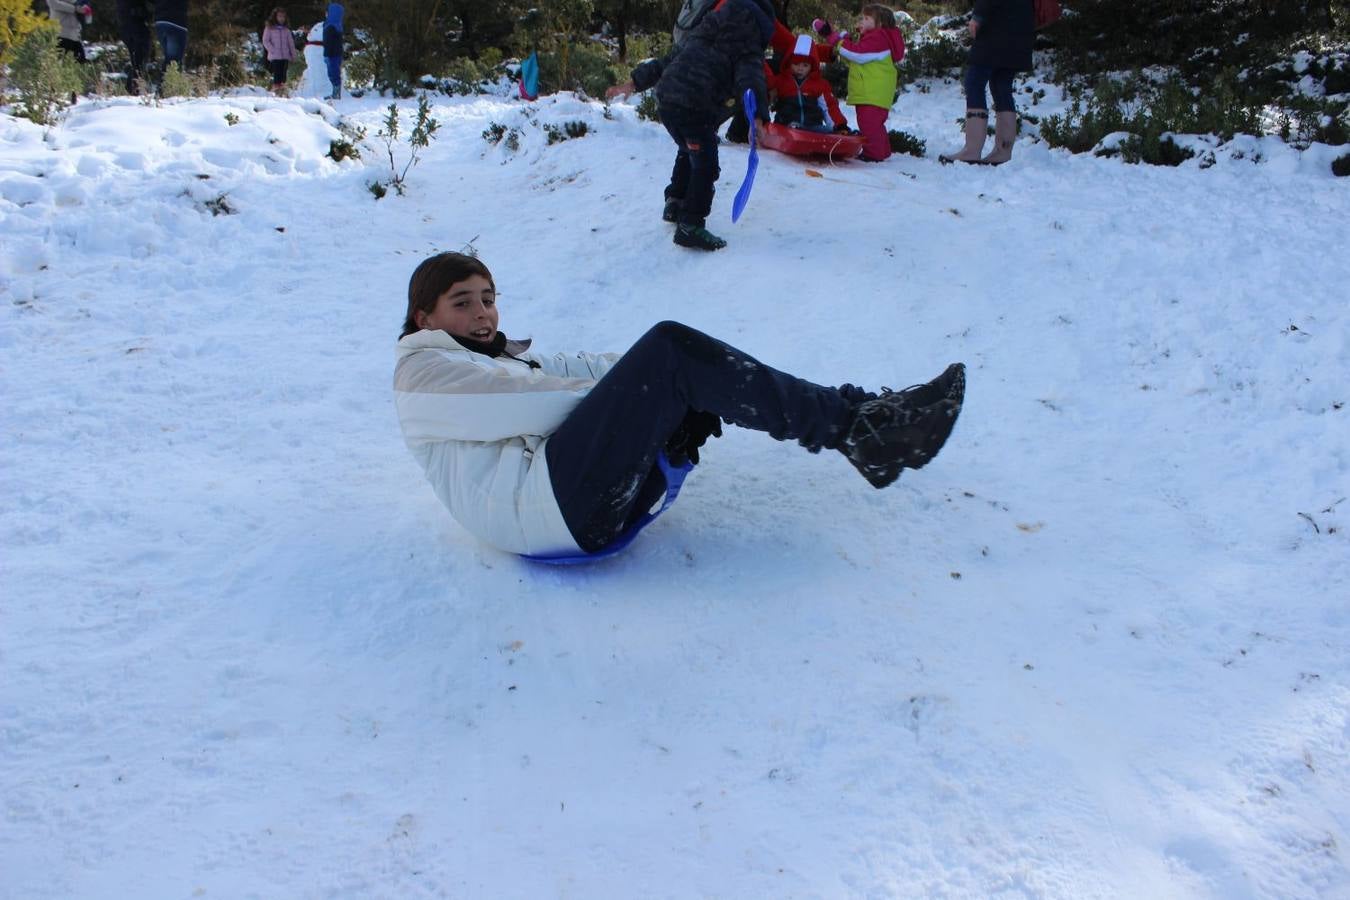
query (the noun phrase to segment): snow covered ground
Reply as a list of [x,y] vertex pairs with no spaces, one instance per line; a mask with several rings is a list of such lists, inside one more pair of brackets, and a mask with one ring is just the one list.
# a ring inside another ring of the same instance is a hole
[[[745,217],[728,222],[746,151],[729,145],[711,227],[732,243],[716,255],[677,249],[658,213],[673,148],[660,126],[574,99],[435,98],[441,134],[411,174],[408,195],[375,202],[365,186],[388,166],[369,137],[358,162],[324,158],[341,116],[375,134],[385,100],[279,100],[259,93],[147,106],[133,99],[83,101],[52,132],[0,115],[0,896],[11,897],[1344,897],[1350,894],[1350,269],[1344,250],[1350,181],[1329,175],[1330,147],[1299,153],[1272,139],[1242,141],[1175,169],[1135,167],[1022,142],[1004,168],[939,167],[936,152],[956,146],[960,96],[951,84],[903,95],[891,122],[928,140],[930,158],[833,166],[765,155]],[[622,350],[658,319],[679,318],[811,380],[905,387],[960,359],[969,365],[967,408],[940,459],[875,492],[842,460],[736,430],[710,445],[678,504],[620,558],[577,571],[538,567],[477,544],[441,508],[401,443],[389,386],[409,273],[427,253],[472,244],[496,273],[504,330],[546,349]],[[580,119],[592,133],[548,147],[542,126]],[[521,129],[516,152],[480,137],[492,122]]]

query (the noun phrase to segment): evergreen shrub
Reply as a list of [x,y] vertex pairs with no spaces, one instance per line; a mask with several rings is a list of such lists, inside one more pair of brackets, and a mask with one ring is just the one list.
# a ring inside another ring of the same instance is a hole
[[71,95],[81,90],[85,81],[83,67],[69,54],[59,49],[57,31],[49,27],[40,27],[28,32],[13,52],[10,68],[10,82],[19,94],[17,114],[43,126],[55,124],[71,101]]
[[888,130],[887,134],[892,152],[907,154],[922,158],[926,153],[926,142],[912,134],[904,131]]
[[622,81],[620,71],[603,45],[582,37],[582,39],[560,40],[555,48],[539,53],[539,91],[543,94],[567,90],[580,91],[592,97],[602,96],[607,88]]
[[1234,74],[1228,71],[1213,82],[1207,92],[1194,91],[1175,75],[1157,81],[1138,73],[1126,78],[1101,78],[1088,93],[1079,84],[1068,89],[1072,101],[1066,113],[1044,117],[1040,124],[1040,136],[1053,147],[1064,147],[1077,154],[1096,147],[1108,134],[1125,131],[1134,136],[1119,147],[1125,160],[1175,165],[1191,155],[1169,138],[1168,134],[1215,134],[1225,141],[1240,133],[1261,135],[1260,110],[1243,97]]

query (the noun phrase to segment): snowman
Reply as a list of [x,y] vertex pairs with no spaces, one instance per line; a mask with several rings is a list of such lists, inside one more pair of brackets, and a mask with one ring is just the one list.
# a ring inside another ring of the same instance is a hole
[[309,30],[304,49],[304,56],[306,65],[297,94],[304,97],[326,97],[333,91],[328,79],[323,49],[323,40],[324,22],[320,21]]

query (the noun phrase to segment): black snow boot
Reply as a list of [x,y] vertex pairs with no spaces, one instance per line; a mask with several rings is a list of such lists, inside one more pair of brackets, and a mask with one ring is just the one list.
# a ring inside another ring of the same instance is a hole
[[713,251],[726,247],[726,241],[710,232],[703,225],[682,224],[678,225],[674,235],[674,243],[681,246],[709,251]]
[[678,223],[683,207],[683,200],[678,198],[667,198],[663,209],[662,220],[668,223]]
[[884,389],[880,397],[859,404],[840,450],[869,483],[878,488],[886,487],[897,479],[904,468],[920,469],[935,457],[949,436],[963,405],[965,383],[964,364],[954,363],[932,381],[896,392]]

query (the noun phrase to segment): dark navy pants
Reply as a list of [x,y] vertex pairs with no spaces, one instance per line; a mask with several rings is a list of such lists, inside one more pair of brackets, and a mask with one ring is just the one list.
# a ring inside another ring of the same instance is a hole
[[655,460],[691,410],[712,413],[730,424],[765,432],[779,440],[794,439],[813,452],[838,447],[851,420],[853,405],[874,395],[847,383],[839,388],[820,386],[772,368],[729,345],[682,324],[666,321],[653,327],[609,370],[548,440],[546,450],[553,490],[567,524],[579,546],[588,553],[603,548],[665,491]]
[[665,190],[665,198],[683,200],[680,222],[684,224],[703,226],[710,211],[715,191],[715,185],[720,173],[717,128],[719,123],[678,107],[663,106],[660,111],[662,123],[677,145],[677,153],[669,184]]
[[993,98],[995,111],[1010,112],[1015,110],[1013,91],[1013,82],[1016,71],[1010,68],[998,68],[971,63],[967,67],[964,80],[967,108],[974,109],[987,110],[986,85]]
[[129,57],[129,70],[132,77],[138,78],[143,77],[145,64],[150,57],[151,36],[146,21],[147,13],[146,4],[140,0],[118,0],[116,6],[120,38],[126,47]]

